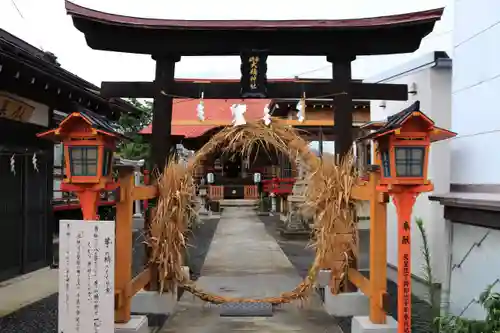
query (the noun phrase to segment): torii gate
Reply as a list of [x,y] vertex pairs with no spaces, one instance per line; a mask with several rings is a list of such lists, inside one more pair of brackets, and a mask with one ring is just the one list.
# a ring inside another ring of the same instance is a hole
[[[102,93],[108,97],[133,97],[154,98],[152,142],[152,157],[155,165],[161,169],[165,163],[171,146],[172,101],[174,97],[199,98],[203,90],[205,98],[293,98],[326,96],[333,98],[335,107],[334,126],[337,137],[335,148],[337,154],[343,155],[349,151],[353,143],[352,122],[352,99],[408,100],[407,85],[383,84],[371,84],[352,82],[351,63],[359,55],[377,55],[415,52],[420,45],[422,38],[429,34],[443,13],[443,8],[419,12],[373,18],[340,20],[283,20],[279,21],[239,20],[175,20],[136,18],[106,13],[86,8],[66,1],[66,11],[72,16],[75,27],[84,33],[88,45],[94,49],[151,55],[156,62],[156,73],[154,82],[102,82]],[[242,57],[241,82],[174,80],[175,63],[183,56],[217,56],[238,55]],[[332,65],[333,80],[318,81],[284,80],[267,80],[267,57],[273,55],[325,56]],[[290,39],[301,43],[289,43]]]

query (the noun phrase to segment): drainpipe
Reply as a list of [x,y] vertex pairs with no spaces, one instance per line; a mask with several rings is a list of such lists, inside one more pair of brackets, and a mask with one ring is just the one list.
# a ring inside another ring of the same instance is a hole
[[450,302],[451,282],[453,270],[452,250],[453,242],[453,224],[450,220],[445,220],[445,226],[446,230],[445,234],[447,238],[446,257],[446,264],[445,275],[443,281],[443,285],[441,289],[441,314],[444,315],[449,313],[450,307]]

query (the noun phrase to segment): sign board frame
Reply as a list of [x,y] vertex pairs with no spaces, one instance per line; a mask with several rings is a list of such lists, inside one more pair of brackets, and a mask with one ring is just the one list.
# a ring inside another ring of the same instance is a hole
[[115,258],[115,221],[60,220],[59,259],[59,294],[58,317],[58,333],[105,333],[114,331],[114,280]]

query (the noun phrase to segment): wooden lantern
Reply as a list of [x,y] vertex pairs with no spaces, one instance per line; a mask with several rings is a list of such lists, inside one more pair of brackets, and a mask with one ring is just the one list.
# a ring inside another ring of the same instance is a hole
[[36,136],[63,143],[64,151],[65,177],[61,186],[61,190],[76,193],[79,198],[85,220],[97,220],[97,204],[100,191],[112,190],[117,187],[112,178],[113,154],[116,149],[117,141],[125,137],[118,133],[106,119],[88,110],[83,110],[75,112],[66,117],[60,124],[58,128],[41,133]]
[[377,147],[376,151],[381,168],[381,179],[377,189],[383,192],[388,192],[392,198],[398,215],[398,316],[399,320],[398,327],[398,333],[410,332],[411,327],[411,216],[413,207],[419,193],[433,191],[433,186],[427,176],[427,172],[430,143],[453,137],[456,133],[437,127],[432,120],[420,111],[420,103],[417,101],[406,109],[388,118],[387,122],[377,125],[378,129],[360,140],[372,139]]
[[420,102],[418,101],[406,109],[388,118],[387,122],[383,123],[379,129],[361,139],[372,139],[377,147],[376,152],[381,168],[381,178],[380,185],[390,186],[399,185],[430,185],[427,174],[429,155],[429,148],[431,143],[437,141],[449,138],[457,135],[450,131],[437,127],[432,120],[420,111]]

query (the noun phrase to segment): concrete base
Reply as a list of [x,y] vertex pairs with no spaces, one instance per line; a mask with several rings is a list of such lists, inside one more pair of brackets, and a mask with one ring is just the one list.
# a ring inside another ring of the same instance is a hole
[[386,324],[373,324],[367,316],[360,316],[358,317],[353,317],[352,320],[351,333],[397,333],[398,328],[398,324],[396,320],[389,316],[387,317]]
[[323,288],[327,287],[331,279],[331,270],[321,269],[320,269],[317,277],[316,282],[318,286],[319,287]]
[[285,228],[280,228],[280,236],[281,236],[287,239],[307,239],[311,237],[311,231],[307,230],[294,230],[290,231]]
[[148,322],[148,320],[146,316],[140,315],[133,315],[128,323],[122,324],[115,324],[115,328],[114,332],[117,333],[149,333]]
[[337,295],[333,295],[329,290],[325,290],[324,308],[327,313],[331,315],[340,317],[355,316],[369,316],[369,300],[367,296],[360,292],[345,293],[341,293]]
[[174,288],[174,292],[167,292],[160,294],[156,291],[146,291],[142,290],[137,293],[132,299],[131,304],[131,312],[134,313],[161,314],[171,314],[173,311],[177,303],[177,297],[176,288]]
[[220,206],[223,207],[240,207],[244,206],[248,207],[249,206],[258,206],[258,200],[250,199],[223,199],[225,200],[220,200]]

